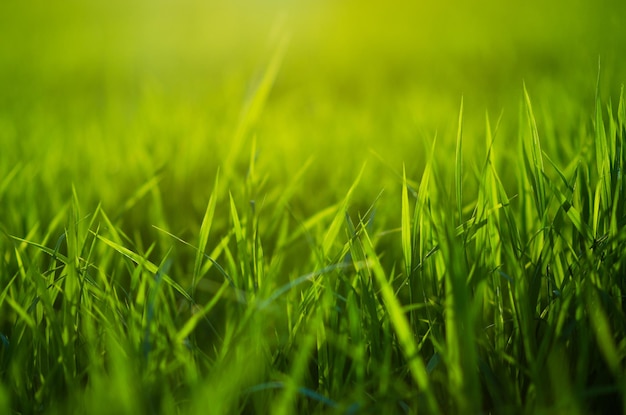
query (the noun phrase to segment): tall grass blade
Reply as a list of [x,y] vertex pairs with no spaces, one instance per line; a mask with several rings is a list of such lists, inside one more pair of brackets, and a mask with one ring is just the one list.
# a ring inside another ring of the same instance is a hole
[[458,223],[459,225],[463,223],[463,214],[462,210],[463,204],[463,153],[462,149],[463,133],[463,97],[461,101],[458,119],[458,126],[456,142],[455,163],[455,186],[457,206]]
[[[261,79],[253,92],[248,98],[231,142],[230,151],[224,162],[224,169],[230,169],[234,164],[235,160],[239,157],[246,135],[255,124],[261,113],[265,105],[279,71],[281,64],[289,43],[289,35],[283,34],[278,41]],[[227,177],[231,171],[227,171]]]
[[344,221],[345,215],[353,193],[360,181],[366,166],[363,165],[357,177],[352,184],[343,200],[337,209],[330,225],[322,241],[321,252],[324,259],[329,257],[332,248],[336,242],[338,235],[342,228]]
[[540,218],[544,217],[546,206],[546,197],[545,186],[543,176],[544,168],[538,130],[537,125],[529,95],[525,84],[524,86],[524,100],[527,118],[531,134],[530,141],[524,143],[524,147],[530,154],[530,159],[527,163],[529,176],[531,180],[532,188],[536,205],[537,213]]
[[214,189],[210,197],[202,222],[200,230],[197,250],[195,258],[192,280],[192,291],[191,296],[193,297],[198,282],[201,277],[201,271],[206,248],[208,241],[209,234],[213,220],[215,210],[218,191],[218,181],[219,173],[215,180]]
[[411,274],[412,266],[412,259],[413,255],[412,250],[410,207],[408,197],[408,190],[406,178],[406,172],[403,167],[402,205],[401,203],[401,225],[402,243],[405,265],[405,274],[408,278]]

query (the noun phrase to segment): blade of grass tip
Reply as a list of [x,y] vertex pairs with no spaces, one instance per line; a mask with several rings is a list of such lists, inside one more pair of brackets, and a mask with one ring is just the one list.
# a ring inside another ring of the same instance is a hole
[[598,84],[596,88],[595,107],[595,140],[596,166],[599,179],[602,184],[602,194],[606,207],[611,206],[611,187],[610,162],[611,158],[608,142],[609,139],[606,132],[602,111],[602,105],[599,93],[599,82],[600,74],[598,74]]
[[230,151],[224,163],[224,168],[229,168],[234,165],[234,162],[239,155],[242,147],[245,136],[251,127],[255,124],[263,109],[277,76],[289,42],[289,36],[285,34],[280,37],[268,64],[259,83],[254,91],[248,99],[239,121],[232,141],[230,145]]
[[[494,145],[497,133],[503,116],[503,112],[501,112],[494,129],[492,129],[488,113],[486,113],[486,136],[487,154],[485,170],[485,185],[486,189],[485,189],[491,204],[490,206],[494,211],[495,222],[491,223],[494,233],[491,234],[495,236],[497,234],[496,225],[499,221],[500,216],[497,207],[500,205],[498,195],[498,187],[496,181],[497,172],[494,154]],[[500,251],[498,247],[496,251]]]
[[336,212],[334,217],[322,242],[322,253],[324,259],[328,258],[331,249],[334,244],[341,229],[342,229],[345,218],[345,212],[346,212],[353,193],[360,181],[366,165],[364,163],[357,177],[351,186]]
[[535,199],[537,206],[539,217],[542,218],[545,212],[545,200],[546,200],[544,183],[543,178],[544,167],[542,157],[542,153],[539,138],[538,129],[531,102],[525,83],[523,87],[524,93],[524,98],[528,120],[531,131],[530,149],[532,160],[532,170],[529,172],[533,182],[533,190],[535,194]]
[[[433,247],[429,246],[430,241],[431,227],[429,222],[427,209],[430,196],[430,178],[432,174],[435,151],[437,143],[437,138],[436,134],[431,145],[429,155],[419,185],[417,193],[417,200],[415,203],[415,209],[413,213],[413,242],[414,250],[418,254],[419,263],[414,266],[414,268],[419,268],[421,273],[424,268],[424,262],[429,255],[429,251],[432,251]],[[424,297],[424,301],[427,302],[424,279],[421,279],[422,293]],[[429,314],[429,321],[431,321]]]
[[250,265],[248,248],[242,225],[238,215],[236,205],[232,194],[229,194],[230,198],[230,204],[231,216],[233,223],[233,228],[235,233],[235,237],[237,245],[237,251],[239,255],[239,268],[241,272],[241,277],[244,279],[237,287],[241,289],[247,289],[251,292],[253,291],[252,282],[252,273]]
[[485,147],[487,151],[485,165],[490,165],[488,164],[494,165],[493,148],[494,141],[494,137],[492,131],[489,114],[487,110],[485,113],[485,127],[486,131],[485,136]]
[[463,120],[463,109],[464,101],[462,96],[460,107],[458,121],[458,125],[456,145],[455,168],[455,184],[456,194],[459,225],[463,224],[462,207],[462,186],[463,174],[462,151]]
[[486,162],[490,164],[495,167],[495,159],[493,150],[496,137],[500,127],[501,122],[503,117],[504,111],[501,111],[499,116],[493,129],[492,128],[488,111],[486,111],[485,118],[486,125],[486,129],[485,142],[487,150],[487,155]]
[[602,217],[602,203],[601,205],[602,197],[602,182],[598,181],[596,185],[594,193],[593,205],[592,222],[592,226],[593,234],[596,235],[603,234],[605,230],[601,221]]
[[194,264],[194,268],[192,278],[191,296],[194,296],[196,287],[199,280],[206,248],[215,210],[218,190],[219,171],[215,180],[214,189],[209,199],[201,225],[197,250]]
[[419,349],[409,324],[404,314],[403,308],[396,296],[393,288],[388,281],[386,274],[379,260],[372,243],[366,230],[364,228],[363,233],[363,246],[376,281],[380,287],[384,305],[389,316],[389,319],[396,333],[402,351],[405,357],[411,376],[423,395],[430,414],[437,414],[441,412],[435,398],[425,366],[419,354]]
[[[430,179],[433,168],[433,163],[437,139],[435,134],[417,192],[417,198],[414,210],[413,223],[413,246],[419,260],[417,264],[413,265],[413,269],[418,271],[419,284],[413,284],[411,291],[415,290],[412,298],[417,298],[417,290],[419,285],[424,302],[428,303],[428,293],[433,295],[436,291],[435,286],[436,285],[435,278],[430,279],[431,284],[427,284],[424,275],[425,261],[431,254],[435,248],[428,245],[432,243],[431,239],[432,229],[427,210],[430,194]],[[427,306],[426,311],[429,324],[433,321],[430,310]]]
[[402,241],[402,245],[405,263],[405,272],[407,277],[410,277],[412,268],[411,226],[410,219],[410,209],[408,197],[408,191],[405,166],[403,166],[403,175],[402,198],[401,227]]
[[430,179],[435,151],[437,138],[435,135],[431,148],[430,154],[422,175],[418,189],[417,200],[414,213],[414,221],[413,226],[418,228],[413,230],[413,235],[416,239],[419,234],[419,251],[420,265],[423,262],[426,251],[426,239],[424,236],[426,219],[425,210],[429,196]]
[[68,254],[70,261],[68,271],[70,278],[65,280],[64,292],[67,298],[73,301],[78,299],[71,298],[74,293],[74,289],[76,288],[79,275],[78,270],[80,266],[80,258],[82,249],[81,244],[81,209],[76,189],[74,185],[72,185],[71,217],[66,232],[66,243]]
[[[90,230],[95,228],[94,234],[98,234],[100,230],[100,225],[99,221],[96,225],[96,220],[99,216],[102,208],[100,202],[96,208],[92,216],[92,219],[86,229]],[[85,264],[85,268],[91,266],[94,253],[95,247],[97,243],[97,238],[91,238],[90,248],[87,251],[86,256],[84,256],[83,260]],[[94,281],[87,271],[85,274],[85,279],[91,283],[95,282]],[[85,248],[87,244],[87,237],[85,237]],[[58,247],[54,249],[58,252]],[[89,233],[86,234],[89,235]]]
[[[253,229],[253,245],[252,253],[253,261],[252,259],[253,267],[254,285],[255,291],[258,291],[259,287],[265,287],[265,279],[266,269],[263,245],[259,231],[258,216],[255,215]],[[271,267],[271,262],[269,266]]]

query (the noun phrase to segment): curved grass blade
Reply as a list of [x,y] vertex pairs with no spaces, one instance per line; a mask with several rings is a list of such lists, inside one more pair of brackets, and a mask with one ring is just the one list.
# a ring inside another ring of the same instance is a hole
[[[159,271],[159,267],[142,256],[119,244],[100,235],[96,235],[97,238],[118,252],[137,264],[142,266],[151,273],[156,275]],[[171,286],[187,300],[193,303],[193,299],[186,290],[165,273],[162,276],[164,282]]]

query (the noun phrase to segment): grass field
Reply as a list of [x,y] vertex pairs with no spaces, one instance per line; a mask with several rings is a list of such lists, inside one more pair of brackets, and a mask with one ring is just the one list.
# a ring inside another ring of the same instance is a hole
[[391,2],[252,0],[222,2],[193,0],[20,2],[11,0],[0,3],[0,414],[231,414],[248,413],[417,414],[626,414],[626,285],[626,127],[624,2],[608,0],[497,2]]

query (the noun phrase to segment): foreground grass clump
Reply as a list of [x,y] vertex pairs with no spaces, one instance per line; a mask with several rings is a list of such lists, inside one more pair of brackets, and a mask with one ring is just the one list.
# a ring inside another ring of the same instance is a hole
[[[158,175],[150,179],[113,216],[101,205],[85,209],[78,191],[46,222],[23,218],[38,214],[36,209],[19,213],[6,200],[0,242],[0,413],[97,413],[108,414],[177,413],[516,413],[617,413],[626,411],[624,286],[626,249],[625,184],[622,177],[625,159],[626,110],[623,93],[616,109],[597,100],[591,128],[581,129],[580,150],[568,165],[561,166],[541,150],[541,135],[529,96],[525,92],[518,128],[519,149],[506,165],[497,162],[498,147],[512,138],[498,135],[499,123],[486,118],[483,158],[468,163],[461,105],[455,157],[442,157],[435,139],[423,172],[415,178],[395,166],[397,192],[387,190],[363,205],[358,177],[339,202],[302,218],[296,206],[302,202],[295,195],[306,175],[305,168],[285,186],[276,190],[257,167],[254,145],[244,181],[233,170],[217,174],[203,214],[192,229],[172,229],[168,223],[180,223],[170,216]],[[136,228],[124,221],[133,206],[144,206],[151,228]],[[0,199],[22,176],[19,165],[0,181]]]

